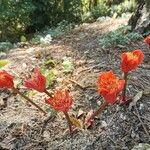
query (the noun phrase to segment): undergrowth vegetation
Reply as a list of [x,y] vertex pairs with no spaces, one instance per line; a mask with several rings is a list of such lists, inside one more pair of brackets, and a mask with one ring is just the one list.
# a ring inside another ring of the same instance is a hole
[[[0,11],[0,42],[8,41],[13,42],[19,41],[22,36],[28,37],[26,38],[30,40],[33,34],[46,28],[47,32],[53,36],[60,35],[62,34],[62,28],[64,28],[64,24],[67,31],[70,27],[70,23],[77,24],[94,21],[98,18],[102,16],[112,16],[115,14],[120,17],[122,13],[129,12],[133,12],[136,7],[136,0],[123,0],[119,2],[106,0],[98,0],[92,1],[84,0],[80,1],[76,0],[65,0],[61,1],[49,0],[44,0],[46,1],[40,0],[39,1],[33,0],[34,1],[26,0],[27,1],[19,0],[15,1],[11,0],[7,0],[3,1],[0,1],[1,8]],[[56,28],[57,25],[60,28]]]
[[114,47],[128,44],[133,41],[136,41],[142,39],[143,37],[142,35],[136,32],[132,31],[131,32],[131,27],[129,26],[122,26],[120,27],[114,31],[112,31],[99,38],[99,44],[103,47],[105,48],[110,47]]

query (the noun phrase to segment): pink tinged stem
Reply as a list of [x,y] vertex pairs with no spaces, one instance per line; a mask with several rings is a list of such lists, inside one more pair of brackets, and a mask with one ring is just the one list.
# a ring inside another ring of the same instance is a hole
[[16,93],[23,97],[24,98],[33,105],[40,111],[45,115],[47,114],[42,108],[35,103],[29,98],[23,94],[17,89],[13,87],[12,90]]
[[94,112],[91,116],[89,120],[91,120],[95,118],[95,116],[96,116],[102,112],[108,105],[109,104],[105,101],[99,108],[99,109]]
[[124,87],[122,94],[122,100],[123,102],[126,101],[126,94],[127,82],[128,73],[124,73],[124,78],[125,82]]
[[70,133],[72,133],[72,123],[69,116],[67,112],[64,113],[64,114],[67,120],[68,125]]

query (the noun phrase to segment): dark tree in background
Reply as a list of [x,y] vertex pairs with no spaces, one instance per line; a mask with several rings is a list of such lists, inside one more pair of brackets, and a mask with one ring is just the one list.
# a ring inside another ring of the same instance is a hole
[[138,0],[138,6],[135,12],[131,17],[129,21],[129,25],[131,26],[133,30],[138,31],[138,32],[143,34],[144,33],[148,33],[149,35],[150,31],[150,0]]

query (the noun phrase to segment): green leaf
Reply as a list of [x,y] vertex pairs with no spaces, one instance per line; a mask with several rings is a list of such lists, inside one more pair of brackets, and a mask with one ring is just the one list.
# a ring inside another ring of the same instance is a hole
[[20,39],[21,42],[26,42],[27,41],[26,37],[22,35]]
[[55,79],[55,75],[53,71],[54,70],[49,70],[45,68],[42,68],[41,70],[43,75],[46,77],[46,87],[47,87],[51,86],[53,82]]
[[4,59],[5,60],[0,60],[0,68],[1,68],[8,64],[10,62],[8,60]]
[[26,95],[29,97],[32,97],[37,94],[37,92],[32,90],[28,91],[27,91]]
[[64,72],[69,73],[67,72],[72,72],[74,68],[73,62],[71,58],[67,57],[64,57],[64,60],[62,64],[63,66]]
[[44,64],[45,65],[51,66],[54,67],[55,63],[56,62],[52,59],[49,59],[45,61]]

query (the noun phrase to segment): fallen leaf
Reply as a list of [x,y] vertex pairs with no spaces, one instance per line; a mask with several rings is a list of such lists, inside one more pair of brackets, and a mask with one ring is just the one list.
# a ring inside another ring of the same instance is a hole
[[93,110],[90,110],[87,114],[85,118],[85,120],[84,124],[86,128],[88,128],[92,125],[94,120],[92,119],[90,119],[90,118],[94,112]]
[[82,122],[78,119],[74,117],[69,117],[72,124],[78,128],[82,129],[83,127]]
[[144,91],[140,91],[133,97],[133,101],[129,104],[129,109],[131,112],[132,107],[136,105],[137,101],[140,100],[141,96],[142,98],[143,92]]

